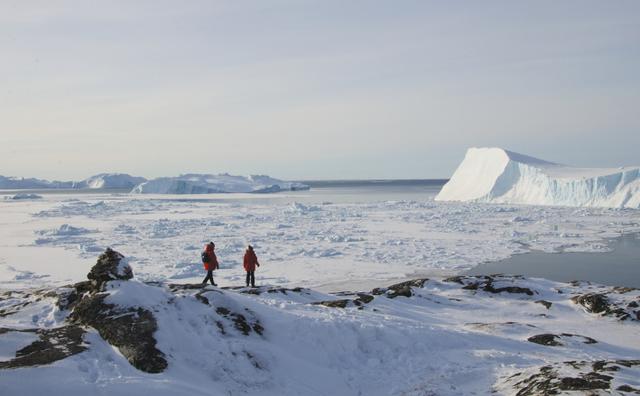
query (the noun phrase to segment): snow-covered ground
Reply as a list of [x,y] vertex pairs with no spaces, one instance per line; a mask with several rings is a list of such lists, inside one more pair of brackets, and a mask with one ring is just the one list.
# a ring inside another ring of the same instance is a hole
[[[4,395],[37,395],[47,393],[69,395],[101,394],[116,395],[418,395],[539,395],[573,389],[574,396],[596,388],[595,394],[629,394],[640,388],[639,323],[631,306],[640,302],[640,291],[506,277],[472,277],[444,280],[419,280],[408,285],[367,293],[330,295],[307,289],[270,288],[226,290],[210,287],[145,284],[135,280],[107,282],[104,293],[76,295],[72,288],[0,294],[0,384]],[[596,313],[579,301],[595,294],[608,303],[606,312]],[[89,320],[94,325],[78,327]],[[89,300],[98,305],[92,309]]]
[[553,163],[498,148],[472,148],[467,151],[464,159],[450,180],[443,188],[435,200],[444,201],[464,201],[521,204],[556,205],[579,207],[587,207],[640,208],[640,167],[623,167],[610,169],[596,168],[577,168]]
[[16,288],[69,283],[83,279],[99,253],[110,246],[127,255],[141,280],[168,280],[174,282],[196,282],[204,276],[199,252],[206,241],[215,240],[221,268],[214,276],[221,285],[243,284],[242,255],[248,242],[254,246],[262,264],[257,273],[258,282],[286,286],[302,286],[328,290],[348,289],[360,286],[365,289],[414,276],[454,274],[484,261],[500,259],[532,249],[547,251],[601,251],[607,248],[605,238],[640,230],[640,211],[626,209],[576,208],[436,202],[433,195],[415,195],[410,199],[396,200],[363,198],[346,201],[316,190],[264,196],[255,194],[165,195],[86,194],[43,194],[39,200],[0,200],[0,288]]

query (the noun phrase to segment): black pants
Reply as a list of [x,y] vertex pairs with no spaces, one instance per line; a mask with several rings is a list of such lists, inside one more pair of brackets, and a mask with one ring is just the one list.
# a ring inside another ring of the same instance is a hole
[[251,287],[255,287],[255,272],[253,271],[247,271],[246,274],[246,286],[248,287],[250,283],[251,285]]
[[212,272],[214,271],[212,270],[208,270],[206,276],[202,282],[204,284],[206,284],[208,280],[210,280],[212,285],[215,286],[217,286],[215,282],[214,281]]

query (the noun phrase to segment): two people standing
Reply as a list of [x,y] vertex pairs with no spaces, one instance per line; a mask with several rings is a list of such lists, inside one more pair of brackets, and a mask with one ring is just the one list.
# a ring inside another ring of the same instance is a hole
[[[209,280],[213,286],[217,286],[213,279],[213,270],[218,269],[219,265],[215,252],[215,244],[211,242],[204,246],[205,247],[201,255],[204,268],[208,273],[202,282],[204,286]],[[255,287],[255,269],[260,266],[256,255],[251,245],[248,246],[244,256],[243,265],[246,272],[246,286]]]

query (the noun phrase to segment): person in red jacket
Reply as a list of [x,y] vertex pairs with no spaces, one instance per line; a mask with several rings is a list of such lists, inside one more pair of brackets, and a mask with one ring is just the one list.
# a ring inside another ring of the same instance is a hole
[[202,283],[205,285],[209,279],[213,286],[218,286],[214,281],[212,271],[220,267],[219,266],[215,252],[215,243],[211,242],[204,246],[205,247],[202,253],[202,258],[204,269],[208,272]]
[[246,272],[246,285],[248,288],[251,283],[251,287],[255,288],[255,271],[256,267],[259,267],[259,263],[256,255],[251,245],[249,245],[245,253],[244,258],[244,268]]

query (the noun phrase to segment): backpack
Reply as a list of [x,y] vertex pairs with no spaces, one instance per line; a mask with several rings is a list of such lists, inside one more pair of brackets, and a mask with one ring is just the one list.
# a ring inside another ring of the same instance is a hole
[[201,258],[203,263],[207,263],[210,262],[210,257],[208,253],[209,252],[203,251],[201,254]]

